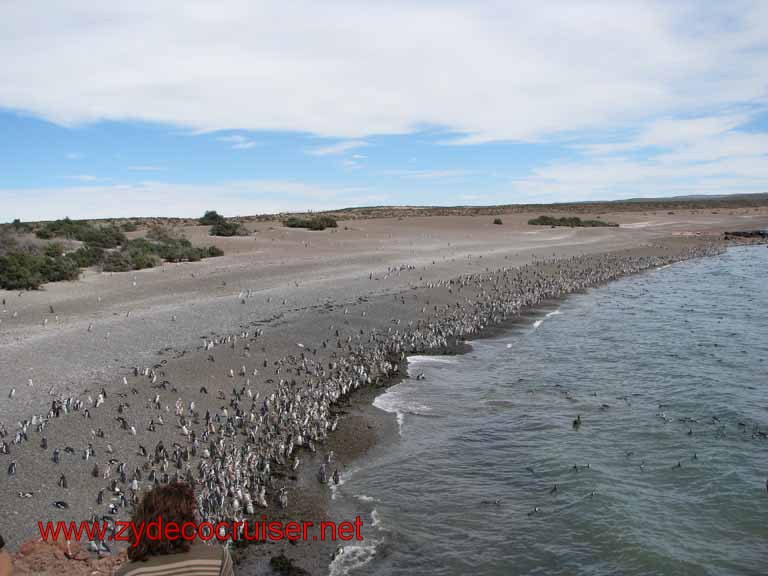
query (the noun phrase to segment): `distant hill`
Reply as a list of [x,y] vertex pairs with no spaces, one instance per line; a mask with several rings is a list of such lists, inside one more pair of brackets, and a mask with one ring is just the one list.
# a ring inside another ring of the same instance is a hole
[[[456,206],[375,206],[353,207],[324,211],[234,216],[232,220],[243,222],[270,221],[282,221],[290,217],[306,217],[312,214],[328,215],[340,220],[372,218],[398,218],[428,216],[469,215],[498,215],[520,213],[551,213],[596,214],[612,212],[631,212],[640,211],[745,208],[754,208],[768,206],[768,193],[724,195],[694,195],[660,198],[635,198],[607,201],[587,201],[564,203],[538,203],[485,206],[460,205]],[[194,225],[198,223],[196,218],[135,217],[93,220],[89,222],[113,223],[120,224],[131,222],[139,226],[145,226],[163,223],[174,225]]]

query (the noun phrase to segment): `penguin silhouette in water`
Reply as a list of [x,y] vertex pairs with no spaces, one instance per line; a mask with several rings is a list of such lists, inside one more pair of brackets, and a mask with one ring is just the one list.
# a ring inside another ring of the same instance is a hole
[[574,430],[578,430],[582,423],[580,415],[577,415],[577,417],[573,422],[573,428]]

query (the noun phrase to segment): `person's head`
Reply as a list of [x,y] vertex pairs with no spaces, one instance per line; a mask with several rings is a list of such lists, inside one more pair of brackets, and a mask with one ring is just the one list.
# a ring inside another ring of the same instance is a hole
[[180,528],[185,522],[194,522],[196,505],[193,488],[189,485],[184,483],[172,483],[156,486],[143,495],[135,510],[132,519],[138,530],[143,522],[144,528],[137,546],[128,547],[128,559],[135,561],[144,560],[148,557],[188,551],[191,543],[180,536],[171,540],[165,538],[164,528],[158,539],[154,533],[150,539],[147,534],[147,527],[150,522],[156,522],[160,517],[163,527],[172,521]]

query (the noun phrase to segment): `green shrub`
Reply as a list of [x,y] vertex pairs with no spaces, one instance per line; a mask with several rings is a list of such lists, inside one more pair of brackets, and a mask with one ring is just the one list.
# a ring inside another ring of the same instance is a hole
[[[152,242],[143,237],[125,242],[121,250],[133,263],[140,262],[145,265],[151,261],[156,265],[159,259],[171,262],[198,261],[206,257],[223,255],[223,251],[213,246],[204,248],[193,246],[189,240],[184,238],[167,239],[161,242]],[[154,257],[148,260],[146,256]],[[141,267],[151,267],[146,265]]]
[[49,257],[54,258],[64,255],[64,246],[58,242],[54,242],[47,245],[44,250],[44,254]]
[[213,225],[221,223],[226,220],[223,216],[218,214],[214,209],[210,211],[206,211],[204,215],[199,219],[200,225]]
[[130,255],[130,265],[133,270],[139,270],[148,268],[152,268],[162,263],[157,255],[149,253],[134,253]]
[[3,225],[0,229],[0,255],[4,255],[8,253],[16,251],[17,247],[17,242],[15,237],[10,228]]
[[125,236],[121,230],[113,224],[96,227],[84,221],[77,221],[67,218],[47,223],[41,228],[36,231],[36,236],[41,239],[62,238],[75,239],[96,246],[104,248],[113,248],[122,244],[125,240]]
[[11,290],[28,289],[37,289],[43,284],[47,282],[69,280],[76,280],[79,276],[79,267],[70,259],[60,256],[53,258],[48,256],[26,252],[14,252],[0,257],[0,288]]
[[100,264],[104,261],[104,252],[103,248],[86,245],[77,250],[66,255],[66,257],[74,261],[78,266],[82,268],[94,266]]
[[158,224],[159,225],[152,225],[145,236],[150,239],[162,242],[168,242],[183,239],[183,234],[171,227]]
[[283,222],[284,226],[291,228],[305,228],[311,230],[323,230],[326,228],[333,228],[337,227],[337,221],[333,218],[329,216],[314,216],[316,217],[308,218],[290,217]]
[[111,252],[105,255],[102,266],[103,271],[108,272],[123,272],[132,270],[132,263],[128,256],[120,252]]
[[53,258],[45,256],[41,264],[42,267],[41,272],[46,282],[76,280],[80,274],[79,268],[75,262],[63,256]]
[[42,259],[45,257],[17,252],[5,255],[0,257],[0,287],[9,290],[37,289],[45,280],[42,274]]
[[582,220],[578,217],[564,217],[558,218],[550,216],[541,216],[537,218],[529,220],[527,224],[532,225],[562,226],[571,227],[618,227],[618,224],[611,223],[600,220]]
[[129,222],[124,222],[120,227],[120,229],[124,232],[135,232],[138,228],[138,227],[136,223],[132,221],[127,221]]
[[210,230],[210,235],[215,236],[231,237],[232,236],[243,236],[248,235],[248,230],[238,223],[224,220],[213,225]]
[[34,228],[29,224],[21,222],[19,218],[14,219],[11,225],[16,233],[18,234],[31,232]]

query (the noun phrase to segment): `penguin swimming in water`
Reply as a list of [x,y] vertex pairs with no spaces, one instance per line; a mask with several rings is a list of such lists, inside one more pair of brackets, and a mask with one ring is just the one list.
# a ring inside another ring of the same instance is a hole
[[577,415],[577,417],[573,422],[573,428],[574,430],[578,430],[582,423],[580,415]]

